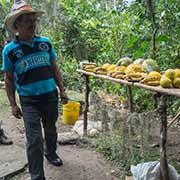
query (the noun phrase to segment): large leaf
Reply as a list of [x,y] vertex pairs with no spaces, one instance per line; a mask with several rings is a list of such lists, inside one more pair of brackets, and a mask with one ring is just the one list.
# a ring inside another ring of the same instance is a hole
[[158,42],[167,42],[168,41],[168,37],[164,35],[161,35],[157,37],[156,40]]
[[144,54],[144,50],[140,48],[140,49],[137,50],[134,55],[135,59],[142,58]]
[[127,42],[125,47],[128,48],[132,47],[136,42],[137,42],[138,38],[137,36],[131,36],[129,40]]

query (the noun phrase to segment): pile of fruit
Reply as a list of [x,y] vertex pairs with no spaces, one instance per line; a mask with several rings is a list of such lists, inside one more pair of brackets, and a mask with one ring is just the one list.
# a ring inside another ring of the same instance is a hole
[[180,88],[180,69],[169,69],[167,70],[163,73],[161,78],[160,81],[160,86],[164,87],[165,88],[169,88],[173,87],[176,88]]
[[169,88],[173,87],[176,88],[180,88],[180,69],[167,69],[167,70],[163,72],[159,72],[159,68],[157,63],[155,60],[151,59],[145,59],[147,60],[142,59],[138,59],[134,61],[128,57],[123,57],[125,58],[122,58],[115,64],[106,63],[101,66],[98,66],[94,63],[87,62],[85,63],[81,62],[80,67],[84,70],[88,72],[92,72],[96,74],[105,75],[109,76],[113,78],[122,79],[133,82],[138,82],[151,86],[160,86],[164,88]]

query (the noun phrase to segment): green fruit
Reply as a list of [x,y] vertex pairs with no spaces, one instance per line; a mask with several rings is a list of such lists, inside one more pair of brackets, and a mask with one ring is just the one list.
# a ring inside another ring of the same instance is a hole
[[136,59],[134,62],[134,64],[138,64],[142,65],[145,60],[143,59]]
[[155,60],[148,58],[150,59],[146,59],[143,63],[142,65],[144,70],[144,71],[148,72],[155,71],[159,71],[159,68],[157,62]]
[[172,83],[171,79],[167,78],[166,76],[162,76],[160,80],[160,86],[164,88],[168,88],[172,87]]
[[132,63],[133,63],[133,60],[132,59],[128,57],[123,57],[125,58],[122,58],[118,61],[116,65],[119,66],[127,66]]
[[175,73],[175,79],[176,77],[180,78],[180,69],[176,68],[178,69],[174,69]]
[[176,74],[174,70],[172,69],[168,69],[168,71],[167,69],[163,75],[172,80],[174,79]]
[[179,79],[178,77],[174,79],[173,82],[173,86],[176,88],[180,88],[180,77]]

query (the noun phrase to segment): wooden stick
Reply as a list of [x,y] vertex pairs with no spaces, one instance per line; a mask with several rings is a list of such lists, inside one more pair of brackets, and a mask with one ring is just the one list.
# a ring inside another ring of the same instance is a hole
[[87,136],[87,132],[88,120],[86,119],[88,119],[87,115],[89,106],[89,94],[90,90],[89,85],[89,76],[88,75],[84,75],[85,79],[86,90],[85,91],[85,103],[84,116],[84,120],[83,135],[86,136]]
[[180,89],[178,88],[163,88],[160,86],[151,86],[140,83],[134,82],[130,82],[126,80],[122,79],[113,78],[106,75],[102,75],[96,74],[92,72],[88,72],[83,70],[77,69],[77,72],[84,74],[82,75],[87,75],[102,79],[108,80],[111,81],[125,85],[132,86],[134,86],[142,88],[153,91],[157,92],[161,94],[168,95],[177,96],[175,97],[180,97]]
[[171,123],[169,123],[167,128],[169,128],[173,123],[177,121],[177,120],[180,115],[180,110],[176,115],[170,122]]
[[129,109],[132,114],[133,111],[133,102],[132,91],[131,86],[127,86],[128,102]]
[[164,180],[169,180],[168,172],[167,155],[166,149],[167,135],[167,114],[166,99],[167,97],[162,95],[160,98],[160,102],[159,105],[158,110],[160,117],[161,122],[160,131],[160,169],[161,179]]

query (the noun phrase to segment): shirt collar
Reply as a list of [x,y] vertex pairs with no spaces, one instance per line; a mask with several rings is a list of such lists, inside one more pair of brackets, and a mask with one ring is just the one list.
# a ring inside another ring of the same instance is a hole
[[32,42],[33,43],[27,43],[29,42],[22,41],[18,39],[18,36],[16,36],[14,42],[20,44],[24,44],[31,47],[34,47],[35,39],[36,41],[36,37],[35,35],[33,39]]

